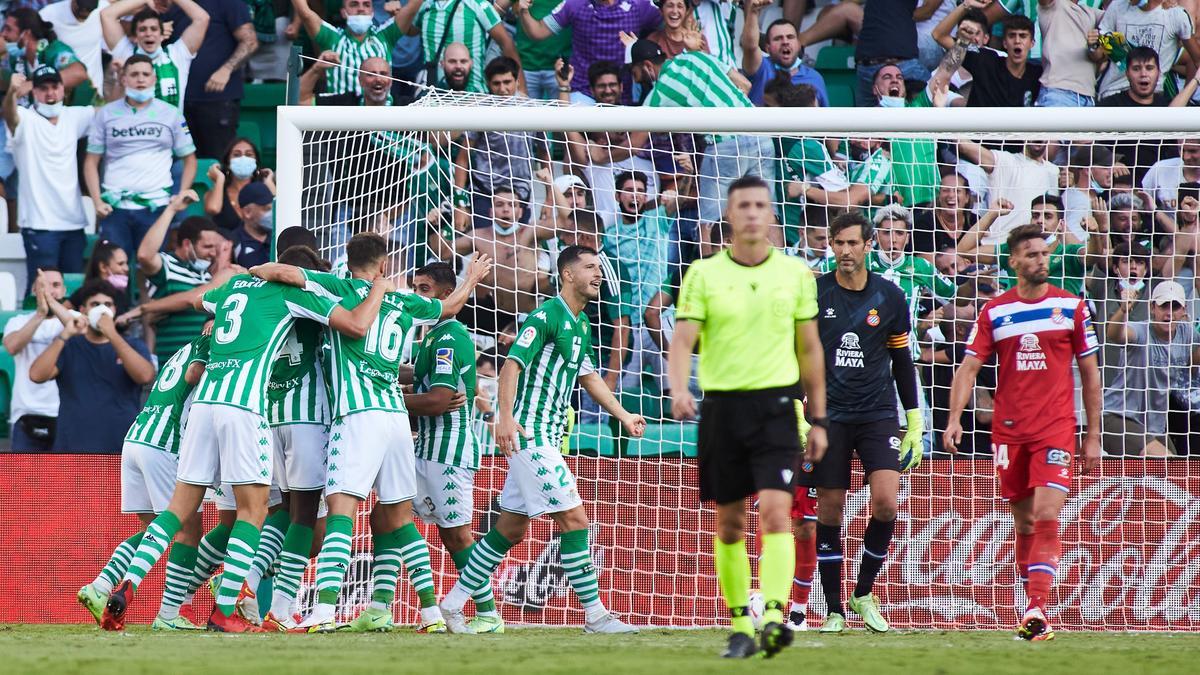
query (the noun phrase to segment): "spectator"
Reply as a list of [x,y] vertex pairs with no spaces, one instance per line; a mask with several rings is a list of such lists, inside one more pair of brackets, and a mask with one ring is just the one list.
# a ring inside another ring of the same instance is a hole
[[623,98],[623,87],[621,79],[621,69],[616,63],[608,61],[596,61],[591,64],[587,75],[589,88],[595,103],[609,105],[621,105]]
[[658,179],[653,162],[641,154],[648,141],[649,134],[642,132],[590,132],[586,134],[567,132],[568,148],[571,160],[591,189],[595,210],[604,218],[608,218],[618,210],[615,181],[616,175],[626,170],[637,170],[647,175],[651,183],[648,189],[651,198],[655,198],[659,191]]
[[[1096,310],[1096,322],[1099,335],[1104,335],[1108,324],[1114,317],[1123,321],[1142,322],[1147,320],[1150,290],[1150,251],[1142,245],[1123,243],[1113,248],[1105,264],[1091,268],[1087,287],[1088,296]],[[1103,348],[1104,382],[1110,385],[1115,378],[1123,345],[1106,341]]]
[[707,41],[699,29],[686,0],[662,0],[659,5],[663,18],[663,27],[648,36],[648,39],[658,44],[669,59],[686,51],[700,51],[709,52]]
[[[243,92],[245,63],[260,47],[246,4],[243,0],[194,0],[209,15],[209,24],[191,67],[186,90],[186,101],[183,110],[195,139],[198,156],[216,159],[228,148],[236,135]],[[164,21],[172,21],[175,34],[186,34],[193,19],[175,4],[163,16]]]
[[[926,259],[907,253],[912,236],[912,215],[908,209],[898,204],[890,204],[875,211],[873,218],[876,232],[876,244],[868,259],[868,264],[873,271],[899,286],[913,305],[914,318],[925,313],[919,311],[915,305],[919,294],[931,298],[938,304],[952,300],[957,292],[954,282],[939,274],[934,266]],[[913,344],[917,343],[914,335]]]
[[[182,110],[191,66],[203,42],[209,23],[208,14],[193,0],[174,0],[180,8],[192,20],[177,40],[168,45],[163,45],[166,35],[163,29],[163,20],[155,9],[157,0],[118,0],[100,12],[100,21],[106,45],[116,61],[123,62],[134,54],[142,54],[150,58],[156,73],[155,97]],[[132,14],[131,28],[134,39],[128,38],[121,18]]]
[[[990,36],[990,22],[982,7],[987,7],[986,0],[967,0],[942,18],[932,29],[931,37],[944,51],[949,51],[957,44],[961,44],[965,48],[973,47],[987,50]],[[973,82],[972,74],[960,65],[963,58],[956,58],[958,66],[951,74],[950,85],[959,94],[965,98],[969,98]],[[941,63],[945,63],[944,55]]]
[[827,40],[839,39],[853,43],[862,30],[864,11],[864,3],[859,0],[842,0],[834,4],[827,5],[819,11],[816,21],[800,34],[798,38],[801,48]]
[[739,60],[736,52],[738,45],[734,38],[739,20],[744,20],[744,10],[743,3],[730,0],[689,0],[697,29],[701,32],[706,49],[718,62],[727,67],[737,67]]
[[473,86],[474,74],[474,63],[466,46],[458,42],[452,42],[444,48],[441,64],[443,79],[437,83],[438,88],[462,92],[486,93],[486,88]]
[[[951,386],[955,372],[965,358],[969,337],[978,315],[978,308],[971,295],[946,304],[939,310],[940,321],[936,331],[928,331],[934,338],[928,346],[922,345],[921,362],[931,364],[933,427],[935,433],[944,431],[948,420]],[[963,444],[959,445],[959,451],[975,454],[991,454],[990,433],[993,405],[992,393],[995,388],[996,367],[989,364],[982,368],[971,394],[971,400],[967,409],[975,412],[963,416]]]
[[1128,316],[1133,300],[1124,301],[1106,326],[1106,338],[1111,343],[1123,346],[1113,382],[1104,391],[1103,444],[1105,452],[1111,455],[1162,456],[1175,454],[1174,444],[1166,433],[1171,390],[1184,391],[1190,386],[1190,369],[1200,362],[1200,339],[1187,316],[1185,289],[1174,281],[1162,281],[1155,286],[1150,297],[1149,321],[1131,321]]
[[1120,190],[1115,192],[1108,201],[1108,237],[1111,244],[1115,246],[1120,243],[1140,243],[1144,246],[1150,247],[1152,242],[1146,229],[1142,214],[1152,209],[1152,205],[1145,200],[1139,195],[1127,190]]
[[210,166],[206,174],[213,185],[204,195],[204,210],[217,226],[228,232],[232,232],[242,224],[243,217],[238,202],[238,195],[248,184],[262,182],[274,195],[275,191],[274,175],[270,168],[259,166],[259,151],[249,139],[241,137],[236,139],[224,153],[220,162]]
[[[530,0],[518,0],[516,7],[522,29],[532,40],[544,40],[569,28],[573,29],[571,64],[575,75],[572,85],[576,100],[593,97],[585,81],[592,63],[602,60],[623,63],[626,49],[620,37],[622,33],[645,34],[657,29],[661,21],[661,13],[650,0],[564,0],[549,14],[539,21],[529,12]],[[623,79],[624,91],[622,102],[627,104],[632,101],[632,87],[628,80]]]
[[[171,186],[171,164],[174,157],[184,159],[180,191],[190,190],[196,171],[195,147],[187,124],[177,108],[155,98],[155,71],[150,57],[138,54],[127,59],[122,70],[123,98],[100,109],[90,127],[83,173],[97,215],[99,235],[119,245],[129,254],[136,250],[145,234],[169,199]],[[100,174],[100,161],[104,159],[103,183]]]
[[[55,32],[60,40],[72,49],[78,59],[84,66],[95,92],[103,93],[104,73],[102,62],[100,16],[98,4],[99,0],[61,0],[44,6],[39,12],[42,18],[53,26]],[[107,6],[107,0],[102,5]]]
[[293,42],[299,35],[299,24],[293,27],[291,18],[292,10],[289,0],[246,0],[251,16],[259,46],[246,62],[246,76],[253,81],[286,81],[288,62]]
[[547,166],[539,170],[535,175],[535,180],[543,185],[546,195],[546,200],[542,205],[536,221],[539,226],[561,230],[566,229],[566,224],[574,222],[573,211],[584,210],[595,213],[595,209],[591,202],[591,194],[584,182],[575,175],[565,174],[554,179],[552,170]]
[[[84,230],[88,223],[81,203],[78,180],[77,141],[86,135],[95,113],[91,107],[66,107],[64,103],[65,89],[61,78],[53,66],[43,66],[34,72],[31,81],[19,74],[12,75],[3,105],[5,125],[11,135],[10,146],[15,164],[21,176],[18,186],[18,221],[25,250],[27,295],[39,269],[53,268],[70,273],[81,272],[86,238]],[[17,101],[32,92],[34,103],[32,110],[18,106]]]
[[[572,28],[566,28],[555,35],[543,40],[531,39],[518,20],[516,27],[515,45],[524,74],[528,94],[531,98],[551,100],[557,98],[557,82],[555,76],[555,64],[560,58],[569,61],[572,50]],[[533,0],[529,8],[529,13],[532,19],[541,21],[560,4],[561,0]],[[502,11],[512,5],[511,0],[501,0],[495,4]],[[681,0],[670,0],[677,3]]]
[[156,372],[146,345],[138,338],[123,338],[114,320],[119,293],[106,282],[98,281],[81,288],[81,314],[66,322],[59,335],[34,361],[28,374],[34,383],[56,381],[60,401],[52,452],[89,453],[119,453],[127,430],[140,410],[142,388],[155,380]]
[[14,379],[12,385],[10,417],[13,422],[11,432],[11,447],[14,452],[48,452],[54,444],[55,427],[59,406],[58,388],[54,382],[35,383],[30,378],[30,367],[63,330],[63,323],[53,309],[61,309],[65,289],[61,272],[51,267],[39,271],[33,286],[33,293],[37,300],[35,311],[15,316],[9,319],[4,327],[3,347],[14,359]]
[[1029,53],[1033,43],[1033,24],[1027,17],[1013,16],[1005,20],[1003,38],[1004,55],[986,48],[969,48],[963,61],[963,67],[972,74],[973,82],[967,105],[973,107],[1031,107],[1037,99],[1043,67],[1029,63]]
[[939,23],[959,5],[955,0],[923,0],[914,12],[915,25],[918,37],[918,50],[920,64],[927,70],[931,72],[939,65],[947,49],[940,45],[932,33]]
[[971,208],[971,195],[966,179],[952,170],[944,172],[941,176],[933,208],[918,211],[912,244],[913,252],[933,262],[934,254],[947,248],[954,249],[967,231],[974,227],[978,220]]
[[[398,2],[391,3],[395,24],[401,32],[421,36],[426,66],[436,67],[441,59],[441,52],[448,43],[457,42],[464,44],[468,50],[473,63],[488,63],[487,54],[489,41],[494,41],[501,53],[517,64],[518,85],[524,92],[525,84],[520,75],[520,57],[511,36],[502,24],[495,7],[485,0],[412,0],[401,8]],[[469,86],[475,90],[483,90],[485,83],[483,73],[473,71]],[[429,71],[427,82],[436,82],[441,74]],[[366,2],[369,9],[368,0],[346,0],[347,9],[356,2]]]
[[763,8],[771,4],[773,0],[751,0],[741,38],[742,56],[742,69],[750,78],[752,84],[749,94],[750,100],[757,106],[763,105],[764,92],[767,85],[778,77],[787,77],[792,84],[807,84],[816,90],[819,103],[822,107],[829,105],[824,80],[820,74],[800,60],[802,50],[798,42],[796,26],[785,19],[777,19],[768,26],[766,32],[766,55],[759,49],[759,17]]
[[930,73],[918,61],[917,35],[913,15],[917,6],[917,0],[866,0],[862,10],[862,22],[855,51],[855,55],[858,83],[856,94],[857,105],[870,107],[874,101],[873,91],[876,73],[885,65],[894,65],[898,67],[906,80],[927,81]]
[[1178,157],[1158,161],[1152,165],[1141,180],[1142,189],[1153,198],[1159,209],[1168,212],[1174,212],[1177,205],[1177,194],[1182,183],[1200,183],[1200,140],[1193,138],[1187,138],[1180,141],[1180,153]]
[[49,65],[59,72],[68,98],[75,88],[88,78],[87,70],[70,46],[59,40],[51,24],[46,21],[34,9],[22,8],[10,10],[4,21],[0,37],[10,45],[7,63],[9,73],[22,75],[29,79],[40,66]]
[[[102,240],[96,242],[84,274],[84,284],[94,281],[104,281],[108,283],[127,300],[130,292],[129,279],[129,259],[123,249],[110,242]],[[72,305],[81,306],[81,303],[72,302]]]
[[300,78],[300,101],[301,105],[388,106],[392,104],[391,91],[391,70],[386,60],[380,57],[373,57],[366,59],[360,64],[356,77],[361,94],[348,90],[341,93],[315,93],[320,79],[338,66],[340,59],[336,52],[328,50],[321,54],[319,58]]
[[[292,0],[294,12],[317,48],[323,52],[321,59],[327,63],[338,64],[337,68],[325,68],[325,93],[332,95],[351,93],[361,96],[362,90],[359,81],[359,72],[367,59],[381,59],[388,64],[387,73],[390,77],[390,56],[395,45],[404,33],[404,28],[393,19],[380,26],[373,24],[373,8],[370,0],[343,0],[340,12],[346,27],[338,28],[323,19],[303,0]],[[398,2],[389,3],[389,7],[400,12],[415,12],[422,6],[418,0],[401,7]],[[328,51],[337,54],[336,60],[327,58]]]
[[[1034,34],[1035,47],[1040,45],[1043,70],[1037,102],[1037,106],[1091,107],[1096,104],[1096,66],[1087,53],[1079,49],[1079,43],[1084,42],[1090,47],[1099,43],[1099,32],[1096,28],[1102,13],[1099,8],[1071,0],[1039,0],[1040,7],[1035,14],[1040,34]],[[1030,58],[1037,58],[1036,51]]]
[[[1071,153],[1069,163],[1070,185],[1062,194],[1067,231],[1077,240],[1086,241],[1089,236],[1089,225],[1095,228],[1102,224],[1106,227],[1107,211],[1105,196],[1112,190],[1115,159],[1110,147],[1094,144],[1076,147]],[[1122,164],[1121,169],[1127,172]],[[1092,224],[1089,220],[1098,221]]]
[[802,258],[811,269],[819,269],[832,254],[828,244],[828,211],[825,207],[815,206],[804,210],[802,238],[795,247],[786,252],[790,255]]
[[[1175,3],[1168,8],[1162,0],[1140,0],[1136,2],[1122,2],[1118,0],[1109,4],[1099,23],[1099,34],[1122,33],[1129,48],[1150,48],[1157,56],[1156,63],[1159,73],[1152,90],[1157,93],[1163,91],[1163,72],[1172,70],[1185,49],[1190,57],[1187,73],[1188,78],[1195,77],[1200,59],[1200,47],[1192,39],[1194,31],[1193,19],[1184,8]],[[1099,80],[1098,96],[1102,98],[1110,97],[1132,86],[1133,49],[1129,50],[1128,60],[1123,63],[1119,53],[1106,54],[1103,45],[1089,42],[1089,57],[1095,62],[1110,61],[1109,66]]]
[[1176,207],[1174,211],[1174,224],[1177,232],[1195,232],[1200,225],[1200,182],[1189,182],[1180,184],[1177,193]]
[[783,162],[783,170],[788,181],[784,186],[789,199],[796,200],[802,197],[809,203],[845,208],[868,206],[873,202],[874,195],[869,184],[853,182],[852,178],[832,156],[827,145],[836,141],[807,136],[798,143],[793,144]]
[[268,262],[271,257],[269,237],[274,227],[273,203],[275,194],[263,182],[251,182],[244,186],[238,194],[238,203],[241,211],[242,225],[232,232],[234,247],[234,260],[237,265],[248,268]]
[[1059,169],[1047,157],[1048,144],[1043,141],[1025,141],[1022,154],[990,149],[973,141],[961,140],[957,143],[960,159],[978,166],[989,176],[988,200],[992,205],[1002,200],[1011,203],[1015,208],[1006,215],[999,218],[991,228],[984,243],[998,243],[1006,238],[1008,231],[1017,226],[1031,222],[1031,213],[1028,206],[1038,197],[1045,194],[1057,195],[1059,187]]
[[[1161,74],[1158,53],[1148,47],[1135,47],[1130,50],[1126,60],[1126,67],[1121,80],[1124,86],[1110,94],[1104,95],[1098,102],[1098,106],[1113,107],[1165,107],[1171,104],[1171,100],[1155,88],[1161,80]],[[1119,67],[1111,64],[1109,70],[1115,70]]]

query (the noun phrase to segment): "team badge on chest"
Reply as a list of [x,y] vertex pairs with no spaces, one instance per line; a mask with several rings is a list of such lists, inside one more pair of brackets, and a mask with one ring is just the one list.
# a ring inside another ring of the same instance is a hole
[[881,322],[878,310],[876,309],[871,309],[868,313],[866,318],[866,322],[868,326],[875,327],[879,326]]

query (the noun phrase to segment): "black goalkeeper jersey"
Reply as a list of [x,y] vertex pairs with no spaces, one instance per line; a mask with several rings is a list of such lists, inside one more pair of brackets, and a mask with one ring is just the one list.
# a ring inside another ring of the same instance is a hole
[[899,287],[876,273],[868,272],[868,285],[861,291],[846,289],[837,283],[834,271],[817,278],[819,332],[825,356],[828,419],[839,422],[869,422],[898,416],[896,391],[889,348],[908,348],[911,322],[907,300]]

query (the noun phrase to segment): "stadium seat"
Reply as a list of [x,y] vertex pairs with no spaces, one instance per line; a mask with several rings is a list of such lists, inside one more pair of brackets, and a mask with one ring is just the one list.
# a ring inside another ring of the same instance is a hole
[[856,48],[852,45],[828,45],[821,49],[817,54],[815,67],[824,75],[828,72],[832,73],[840,71],[849,72],[854,72],[856,68],[854,53]]
[[827,94],[830,107],[855,107],[855,91],[853,87],[844,85],[827,85]]
[[262,83],[260,84],[245,84],[244,95],[241,105],[239,129],[243,123],[253,123],[258,125],[262,143],[258,145],[261,154],[259,166],[275,167],[276,151],[276,108],[286,104],[286,83]]
[[0,272],[0,310],[7,311],[12,311],[17,309],[17,300],[18,294],[15,276],[10,272]]
[[661,424],[649,423],[642,438],[629,439],[624,452],[627,457],[696,457],[697,425],[693,423],[668,422]]
[[570,437],[570,447],[573,453],[586,456],[611,457],[616,455],[616,443],[608,426],[600,424],[577,424]]
[[237,137],[244,137],[250,140],[256,148],[262,149],[263,145],[261,127],[257,122],[243,120],[239,122],[236,133]]
[[85,247],[83,254],[83,258],[85,265],[85,270],[87,262],[90,260],[96,244],[100,238],[98,234],[92,233],[87,233]]
[[201,200],[189,206],[185,213],[185,217],[198,216],[205,216],[203,202],[204,198],[208,191],[212,189],[213,185],[207,174],[210,167],[220,162],[215,159],[198,159],[197,164],[197,172],[193,184],[193,188]]

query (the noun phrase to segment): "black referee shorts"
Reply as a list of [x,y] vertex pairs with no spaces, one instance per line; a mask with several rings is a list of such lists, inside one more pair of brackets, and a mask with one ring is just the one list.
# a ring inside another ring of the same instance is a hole
[[801,471],[796,482],[801,486],[834,489],[849,489],[851,485],[851,457],[856,452],[864,468],[864,485],[872,472],[879,470],[899,471],[900,426],[897,418],[891,417],[883,420],[850,423],[830,421],[827,434],[828,446],[822,461],[812,466],[811,471]]
[[792,490],[800,456],[797,414],[793,387],[747,392],[707,392],[702,404],[698,443],[700,488],[701,499],[722,504],[736,502],[763,489]]

